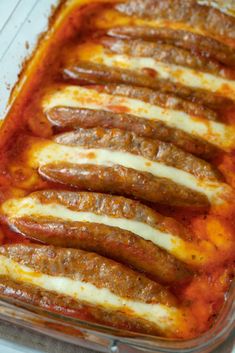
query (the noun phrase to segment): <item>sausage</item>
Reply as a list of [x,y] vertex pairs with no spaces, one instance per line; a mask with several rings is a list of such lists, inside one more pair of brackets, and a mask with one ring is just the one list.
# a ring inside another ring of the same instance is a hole
[[154,19],[152,20],[160,19],[185,23],[200,31],[205,32],[212,36],[221,38],[226,37],[233,40],[235,39],[235,21],[234,17],[225,14],[214,8],[200,5],[194,0],[167,0],[163,1],[159,0],[130,0],[126,2],[117,4],[115,8],[119,11],[130,16],[134,15],[145,18]]
[[[30,168],[36,169],[43,178],[77,188],[81,190],[87,190],[128,195],[138,199],[175,206],[189,207],[207,207],[212,203],[223,203],[225,198],[231,196],[231,188],[219,180],[220,176],[209,164],[181,150],[174,146],[152,140],[139,137],[133,133],[115,129],[80,129],[76,131],[55,136],[52,141],[32,137],[24,136],[22,142],[29,147],[23,152],[22,157]],[[171,157],[174,152],[174,158]]]
[[[181,225],[173,219],[164,217],[138,202],[115,196],[82,192],[78,193],[72,192],[48,190],[31,194],[25,201],[31,202],[32,208],[35,202],[40,202],[41,211],[32,214],[26,210],[24,214],[20,216],[16,210],[4,206],[7,223],[17,231],[29,238],[52,245],[77,248],[98,253],[102,255],[131,266],[139,271],[144,272],[150,277],[163,283],[187,282],[192,275],[185,265],[172,256],[168,246],[169,253],[165,250],[167,247],[164,242],[168,243],[168,238],[174,237],[176,246],[178,238],[188,241],[192,238]],[[49,210],[47,216],[42,212],[48,204],[57,206],[58,211],[61,205],[66,206],[60,210],[71,210],[76,213],[76,219],[70,220],[58,216]],[[24,208],[19,199],[17,207],[23,212]],[[145,229],[145,234],[138,232],[138,227]],[[155,238],[151,237],[151,232],[155,233]],[[88,215],[83,214],[88,211]]]
[[[134,56],[126,54],[121,54],[113,53],[109,50],[100,44],[95,43],[89,47],[86,43],[77,48],[77,58],[72,61],[76,63],[79,62],[79,58],[94,61],[99,64],[102,63],[112,68],[113,67],[129,69],[131,71],[136,71],[141,74],[152,76],[154,78],[158,78],[160,82],[165,82],[168,80],[176,84],[180,96],[185,89],[185,86],[190,87],[190,91],[192,92],[196,89],[192,97],[202,98],[202,92],[213,92],[229,98],[230,100],[234,100],[235,84],[232,73],[229,74],[229,78],[218,77],[213,74],[196,70],[181,66],[163,63],[156,59],[151,57]],[[89,49],[91,53],[87,53]],[[206,97],[204,99],[205,102]]]
[[186,133],[195,136],[200,139],[204,139],[208,143],[215,145],[218,149],[230,150],[234,147],[235,141],[235,130],[233,126],[225,124],[221,122],[207,120],[202,118],[198,118],[180,111],[162,108],[156,105],[137,99],[129,98],[129,97],[110,94],[97,90],[97,86],[93,88],[93,86],[83,86],[67,85],[65,86],[56,86],[46,92],[41,103],[44,113],[53,108],[61,107],[74,108],[78,108],[107,111],[117,113],[126,113],[139,118],[143,118],[149,121],[160,121],[172,128],[182,130]]
[[[56,248],[52,246],[44,246],[33,244],[24,245],[20,244],[13,244],[0,247],[0,275],[11,281],[10,286],[14,282],[27,285],[20,288],[27,289],[25,296],[32,297],[32,285],[37,292],[38,286],[46,296],[58,299],[58,303],[70,305],[72,298],[72,311],[76,300],[77,306],[84,305],[86,314],[86,305],[97,307],[105,312],[110,311],[113,315],[120,313],[127,319],[131,318],[130,324],[134,321],[138,325],[142,323],[144,332],[150,323],[161,336],[175,337],[192,334],[192,330],[195,324],[184,308],[180,308],[173,294],[159,284],[132,270],[118,263],[95,254],[76,249]],[[15,293],[13,288],[12,296],[22,300],[22,292]],[[12,295],[4,291],[4,283],[0,286],[5,295]],[[36,304],[42,304],[40,300],[36,300]]]
[[[102,110],[93,110],[80,108],[64,107],[54,107],[46,111],[46,115],[50,123],[59,128],[69,128],[69,129],[102,127],[105,128],[116,128],[134,132],[136,135],[157,140],[159,140],[174,144],[185,151],[206,159],[209,159],[217,154],[217,148],[211,144],[199,138],[193,136],[179,129],[172,128],[160,121],[149,120],[129,114],[121,113],[115,113]],[[111,89],[108,88],[107,91]]]
[[82,62],[80,61],[74,64],[64,67],[62,71],[64,79],[77,83],[95,83],[97,84],[114,83],[120,84],[121,83],[155,89],[164,93],[175,94],[183,99],[188,100],[201,105],[204,105],[212,109],[218,109],[225,105],[226,106],[232,104],[232,100],[215,93],[210,92],[202,89],[195,89],[176,83],[153,76],[151,70],[151,73],[142,74],[129,70],[118,68],[111,68],[105,65],[88,62]]
[[57,135],[54,137],[54,141],[60,144],[72,146],[82,146],[88,148],[105,148],[117,151],[122,151],[141,156],[151,161],[156,161],[192,174],[199,178],[205,178],[211,180],[218,180],[220,176],[219,172],[210,164],[192,155],[185,152],[171,144],[156,140],[148,139],[139,136],[134,133],[117,129],[105,129],[101,128],[85,129],[80,128],[75,131]]
[[128,39],[129,38],[137,38],[154,42],[161,43],[166,43],[174,45],[177,47],[190,50],[193,53],[199,54],[210,59],[215,60],[227,66],[231,67],[235,67],[235,50],[228,46],[213,38],[207,37],[202,35],[187,31],[161,27],[157,28],[145,26],[121,26],[109,29],[107,32],[108,35],[118,38]]
[[[100,177],[93,181],[95,185],[89,187],[93,191],[109,192],[110,186],[112,193],[126,192],[130,195],[134,192],[133,196],[143,195],[143,190],[145,189],[147,201],[157,202],[165,200],[172,205],[192,205],[192,203],[199,207],[208,205],[208,199],[204,188],[200,186],[202,181],[217,181],[213,169],[206,162],[198,160],[173,146],[139,137],[132,133],[119,130],[114,130],[98,128],[92,129],[79,129],[75,132],[65,133],[54,137],[54,141],[59,145],[50,145],[42,150],[38,161],[42,175],[46,176],[47,170],[52,178],[51,172],[54,173],[59,164],[57,163],[66,163],[69,167],[75,167],[75,171],[73,175],[65,173],[63,167],[60,173],[57,168],[56,178],[62,177],[62,182],[66,182],[63,179],[71,178],[72,185],[79,187],[83,181],[82,175],[88,166],[87,179],[92,170],[91,181],[94,170],[89,168],[94,166],[104,178],[103,183]],[[187,184],[187,179],[182,182],[180,178],[189,178],[194,184],[189,183],[190,188],[185,187]],[[47,169],[46,164],[52,163],[52,168]],[[176,198],[175,192],[176,188],[179,192]],[[72,163],[78,164],[78,169],[74,166]],[[111,174],[113,177],[113,184],[110,178]],[[173,149],[175,155],[172,159]],[[85,168],[83,172],[80,166]],[[110,176],[106,175],[109,170]],[[187,155],[187,162],[184,161]],[[119,172],[119,176],[114,176]],[[200,179],[200,185],[197,183]],[[145,185],[148,181],[149,185]],[[78,174],[79,169],[81,174]]]
[[107,194],[84,192],[77,192],[58,190],[43,190],[41,191],[33,192],[30,196],[37,199],[43,204],[47,204],[55,202],[67,207],[72,211],[81,212],[92,212],[98,215],[104,215],[119,218],[130,219],[139,222],[145,223],[151,227],[155,227],[161,231],[170,233],[174,235],[179,236],[183,239],[187,240],[191,240],[191,236],[181,224],[175,220],[171,218],[163,216],[149,207],[137,201],[118,196],[109,195]]
[[150,278],[164,284],[187,283],[192,277],[191,272],[179,261],[165,251],[160,249],[149,241],[145,241],[129,232],[99,224],[93,224],[85,222],[71,222],[41,217],[22,217],[13,221],[14,229],[32,239],[51,245],[76,248],[97,253],[108,258],[115,260],[146,274]]
[[121,84],[109,84],[104,86],[98,85],[98,90],[106,93],[115,95],[124,96],[131,98],[143,100],[143,101],[154,105],[158,105],[164,108],[176,110],[183,111],[191,115],[206,118],[210,120],[218,120],[218,114],[214,111],[203,106],[183,99],[177,96],[164,93],[147,88]]
[[[54,299],[55,298],[60,305],[66,304],[66,308],[72,301],[72,308],[85,305],[85,312],[91,306],[100,308],[101,312],[100,320],[102,320],[102,308],[105,311],[110,311],[114,314],[121,312],[128,321],[129,315],[133,320],[137,319],[137,325],[146,320],[146,325],[152,326],[160,333],[167,336],[171,333],[177,332],[176,326],[180,321],[177,316],[181,314],[181,310],[177,309],[177,302],[175,298],[168,290],[157,283],[150,280],[138,273],[120,264],[92,253],[88,253],[77,249],[70,249],[56,248],[49,246],[42,246],[33,244],[29,245],[15,244],[17,245],[5,245],[0,248],[1,275],[5,276],[10,280],[26,284],[27,293],[32,299],[32,287],[27,287],[32,285],[36,291],[38,286],[43,290],[43,294]],[[13,294],[22,300],[22,292],[15,293]],[[154,311],[152,318],[149,314]],[[36,304],[40,304],[40,301],[36,300]],[[13,272],[8,270],[15,268]],[[158,320],[163,321],[162,324]]]
[[33,305],[49,311],[75,318],[82,320],[93,322],[117,328],[145,334],[158,335],[165,335],[149,322],[138,318],[129,316],[123,312],[113,312],[107,308],[102,308],[79,301],[67,296],[48,291],[36,286],[11,280],[4,276],[0,276],[0,296],[2,297],[15,299],[27,304]]
[[101,43],[110,50],[115,53],[122,54],[139,57],[150,57],[162,62],[181,66],[185,66],[193,69],[208,72],[227,78],[225,67],[220,64],[214,60],[204,58],[198,54],[197,55],[193,54],[187,50],[179,48],[169,44],[163,44],[150,42],[139,39],[134,39],[131,41],[127,40],[105,37],[101,39]]
[[116,295],[145,303],[161,303],[168,306],[175,305],[176,301],[173,295],[165,288],[159,284],[148,279],[144,276],[116,262],[96,254],[76,249],[71,249],[59,248],[51,246],[45,246],[33,244],[13,244],[0,247],[0,254],[20,264],[28,267],[37,272],[52,276],[65,277],[75,280],[79,277],[79,280],[85,283],[90,283],[94,285],[98,288],[106,288]]
[[87,190],[115,194],[130,196],[138,199],[160,204],[184,207],[199,208],[205,208],[209,207],[209,202],[206,196],[200,193],[190,190],[183,186],[180,186],[173,182],[167,179],[154,177],[148,173],[135,171],[135,170],[116,165],[112,167],[106,167],[87,164],[80,165],[67,162],[57,162],[44,165],[39,168],[39,172],[41,176],[48,180],[76,188],[80,190]]

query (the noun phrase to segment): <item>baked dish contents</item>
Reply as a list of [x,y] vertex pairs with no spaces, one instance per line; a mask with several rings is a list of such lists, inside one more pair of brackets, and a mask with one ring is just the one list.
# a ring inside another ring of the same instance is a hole
[[130,331],[169,338],[186,339],[197,337],[212,327],[221,311],[234,276],[235,226],[235,16],[211,2],[178,0],[74,1],[62,2],[51,21],[51,27],[40,43],[33,57],[24,68],[21,78],[13,93],[12,104],[0,132],[1,153],[0,174],[0,212],[1,230],[0,259],[0,295],[39,307],[47,311]]

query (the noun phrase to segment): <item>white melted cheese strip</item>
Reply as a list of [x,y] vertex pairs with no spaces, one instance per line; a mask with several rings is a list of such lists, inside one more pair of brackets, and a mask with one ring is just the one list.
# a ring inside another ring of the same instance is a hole
[[78,222],[85,222],[103,224],[111,227],[115,227],[132,232],[132,233],[137,235],[146,240],[148,240],[170,253],[177,258],[187,263],[197,265],[205,262],[207,258],[205,254],[191,243],[188,243],[178,236],[168,233],[160,231],[160,230],[145,223],[130,219],[113,217],[105,215],[100,215],[90,212],[80,212],[71,210],[65,206],[57,203],[42,204],[35,196],[31,197],[29,197],[18,199],[10,199],[2,204],[2,211],[8,218],[14,222],[14,219],[30,216],[28,217],[51,217],[65,221]]
[[38,286],[48,291],[53,291],[59,294],[66,295],[82,302],[102,307],[114,311],[120,311],[125,313],[126,309],[131,311],[131,316],[144,319],[154,324],[162,330],[174,332],[182,319],[183,320],[182,312],[178,309],[173,307],[168,307],[162,304],[148,304],[124,298],[116,295],[106,288],[98,288],[94,285],[90,283],[80,281],[79,279],[74,280],[66,277],[58,276],[53,276],[38,272],[31,268],[20,264],[12,260],[5,256],[0,255],[0,275],[5,275],[14,280]]
[[116,96],[104,93],[100,93],[93,89],[76,86],[67,86],[44,97],[43,103],[43,108],[45,112],[50,109],[61,106],[75,108],[83,108],[96,110],[115,111],[114,107],[122,107],[127,108],[127,114],[131,114],[144,119],[151,120],[162,121],[168,126],[182,130],[190,134],[195,135],[206,140],[211,143],[223,149],[228,150],[234,146],[235,146],[235,130],[233,127],[227,126],[221,123],[200,118],[196,118],[184,112],[160,107],[140,100],[126,97]]
[[113,67],[127,69],[140,73],[143,73],[143,69],[149,68],[155,70],[159,78],[169,80],[173,82],[182,84],[182,85],[198,89],[202,89],[217,93],[229,98],[235,100],[235,81],[222,78],[209,73],[201,72],[194,69],[172,64],[161,62],[149,57],[137,57],[121,54],[107,54],[105,50],[100,51],[100,49],[92,55],[92,62],[95,62],[103,64],[109,67]]
[[127,152],[117,151],[99,148],[88,148],[77,146],[70,146],[59,144],[49,141],[47,145],[40,146],[32,149],[29,162],[31,167],[36,168],[52,163],[68,162],[73,164],[80,165],[86,164],[100,166],[111,167],[118,165],[127,168],[133,169],[140,172],[146,172],[151,174],[156,177],[166,178],[177,184],[184,186],[192,190],[205,194],[211,203],[212,204],[218,204],[224,202],[223,194],[229,194],[230,190],[229,186],[225,184],[204,179],[197,179],[194,175],[179,169],[157,162],[149,160],[147,158]]

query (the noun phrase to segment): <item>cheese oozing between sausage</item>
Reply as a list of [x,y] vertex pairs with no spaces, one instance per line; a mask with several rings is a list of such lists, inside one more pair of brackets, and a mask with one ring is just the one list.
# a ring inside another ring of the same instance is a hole
[[45,96],[42,104],[45,112],[51,108],[60,107],[83,108],[96,110],[115,111],[116,107],[123,108],[124,111],[137,117],[154,121],[154,120],[163,122],[168,126],[182,130],[188,133],[199,137],[223,149],[228,150],[235,146],[235,129],[222,123],[200,118],[196,118],[184,112],[160,107],[137,99],[112,95],[98,92],[94,89],[87,88],[76,86],[64,86],[60,90],[52,92]]
[[144,157],[127,152],[111,150],[103,148],[86,148],[82,146],[71,146],[59,144],[54,142],[50,142],[41,144],[35,140],[35,146],[33,143],[29,155],[29,163],[32,168],[37,168],[51,163],[68,162],[75,165],[92,165],[110,167],[117,165],[127,168],[133,169],[139,172],[146,172],[156,177],[166,178],[179,185],[184,186],[192,190],[205,194],[212,204],[219,204],[224,202],[225,196],[230,194],[230,187],[227,185],[219,182],[206,179],[201,179],[188,172],[166,165],[162,163],[150,160]]
[[177,328],[183,318],[182,313],[180,310],[174,307],[168,307],[162,304],[150,304],[139,302],[118,296],[106,288],[98,288],[91,283],[80,281],[77,276],[76,280],[63,276],[56,276],[48,275],[21,264],[5,256],[0,255],[0,275],[5,275],[14,280],[38,286],[48,291],[52,291],[62,295],[66,295],[75,299],[89,304],[96,305],[109,310],[114,311],[128,312],[128,315],[146,320],[156,325],[160,330],[174,332]]
[[207,256],[202,249],[199,249],[197,245],[186,241],[179,236],[172,234],[168,232],[164,232],[155,227],[143,222],[137,221],[132,219],[120,218],[104,215],[99,215],[92,212],[82,212],[72,210],[61,204],[53,202],[45,204],[41,203],[39,199],[34,195],[23,198],[7,200],[2,206],[2,212],[14,225],[14,219],[25,217],[49,217],[55,220],[57,219],[72,222],[86,222],[106,225],[111,227],[115,227],[129,231],[138,236],[153,243],[170,253],[177,258],[189,264],[200,265],[207,261]]
[[216,75],[174,64],[164,63],[153,58],[149,57],[137,57],[124,54],[107,53],[107,50],[100,45],[85,44],[78,47],[77,55],[78,59],[83,61],[86,60],[91,61],[94,63],[105,65],[109,67],[127,69],[141,74],[147,68],[155,70],[158,78],[165,79],[193,88],[206,90],[220,94],[231,99],[235,100],[235,81],[217,76]]

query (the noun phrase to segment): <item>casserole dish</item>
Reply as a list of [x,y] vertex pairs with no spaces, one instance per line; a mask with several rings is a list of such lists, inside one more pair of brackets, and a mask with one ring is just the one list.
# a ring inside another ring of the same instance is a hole
[[[177,349],[182,352],[190,351],[199,351],[213,349],[220,341],[226,337],[232,328],[234,319],[232,312],[232,301],[233,289],[231,289],[231,294],[225,304],[224,309],[220,311],[220,316],[211,330],[197,339],[182,341],[168,340],[152,338],[139,334],[127,333],[116,329],[112,329],[72,319],[59,317],[58,315],[46,313],[40,310],[24,304],[27,310],[19,309],[16,315],[18,320],[23,324],[33,326],[40,330],[44,331],[45,333],[55,335],[56,330],[63,330],[63,336],[60,332],[60,337],[71,340],[80,344],[89,345],[89,340],[107,347],[103,349],[114,351],[118,349],[126,351],[131,351],[139,348],[143,350],[156,351],[177,351]],[[11,99],[12,104],[25,84],[25,79],[32,68],[39,64],[46,46],[50,44],[51,36],[58,28],[64,17],[69,14],[75,3],[78,4],[78,2],[70,1],[60,6],[62,10],[58,10],[56,19],[47,35],[41,43],[33,59],[26,68],[21,79],[13,92]],[[2,315],[12,320],[12,306],[8,303],[2,303]],[[51,328],[49,330],[44,328],[45,324]],[[2,133],[2,143],[4,143],[4,136]],[[204,343],[200,343],[202,339],[204,339]],[[101,348],[95,347],[101,350]]]

